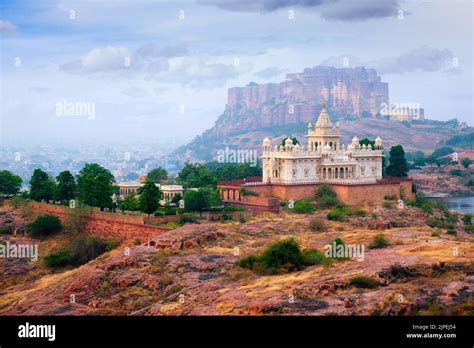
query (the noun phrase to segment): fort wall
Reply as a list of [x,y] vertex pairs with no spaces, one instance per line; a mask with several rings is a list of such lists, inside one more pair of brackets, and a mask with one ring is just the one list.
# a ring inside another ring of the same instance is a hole
[[37,202],[30,202],[33,211],[37,214],[49,214],[57,216],[62,221],[68,223],[74,223],[80,226],[81,231],[87,234],[96,235],[105,238],[113,238],[122,241],[130,239],[137,239],[142,242],[146,242],[155,235],[170,230],[166,228],[144,224],[146,217],[138,216],[132,216],[116,213],[89,211],[91,210],[72,209],[68,207]]

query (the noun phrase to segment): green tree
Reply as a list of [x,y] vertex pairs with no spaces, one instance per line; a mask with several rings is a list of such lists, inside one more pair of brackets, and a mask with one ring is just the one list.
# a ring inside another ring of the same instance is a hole
[[45,214],[47,215],[42,215],[28,225],[28,229],[31,235],[36,238],[42,237],[46,237],[57,233],[62,230],[62,225],[60,220],[56,216]]
[[454,149],[450,147],[442,147],[433,151],[433,152],[430,156],[426,157],[425,162],[432,165],[433,164],[437,164],[439,168],[440,164],[441,165],[438,161],[438,159],[454,152]]
[[448,157],[443,157],[435,160],[435,164],[439,167],[443,166],[444,167],[453,163],[452,159]]
[[20,176],[15,175],[9,171],[7,170],[0,170],[0,193],[7,195],[14,195],[18,193],[20,189],[22,184],[22,180]]
[[465,157],[461,160],[461,164],[462,164],[464,168],[468,169],[470,164],[474,163],[473,162],[473,161],[466,157]]
[[237,179],[242,179],[247,177],[256,176],[262,176],[262,168],[259,166],[252,166],[249,164],[236,164],[228,163],[224,164],[213,162],[205,163],[205,167],[212,171],[215,182],[221,181],[225,181]]
[[184,196],[185,206],[186,210],[192,211],[199,212],[201,217],[203,211],[211,207],[211,203],[210,190],[200,189],[198,190],[190,190],[186,192]]
[[56,195],[56,199],[63,202],[67,202],[72,199],[76,196],[76,184],[74,176],[68,171],[64,171],[59,173],[59,174],[56,178],[57,182]]
[[401,145],[392,146],[390,152],[389,164],[386,169],[387,175],[393,177],[404,177],[408,176],[408,165],[407,161],[405,157],[405,151]]
[[48,174],[40,169],[35,169],[32,176],[30,180],[30,196],[33,200],[40,201],[44,200],[48,202],[54,198],[55,190],[55,183],[49,178]]
[[174,195],[171,201],[171,203],[178,204],[181,199],[183,198],[181,194],[179,193],[178,193]]
[[107,208],[112,206],[112,200],[114,176],[109,171],[98,164],[94,163],[90,164],[86,164],[84,168],[79,173],[77,176],[77,183],[79,194],[79,199],[85,204],[90,206],[97,207],[102,211]]
[[168,174],[166,170],[164,168],[160,167],[153,169],[147,174],[147,179],[152,181],[155,183],[159,183],[159,182],[168,178]]
[[201,164],[197,163],[192,164],[187,161],[184,166],[178,174],[177,181],[186,187],[202,187],[216,184],[216,180],[213,174],[213,172]]
[[366,145],[366,146],[370,144],[373,148],[375,145],[375,141],[370,140],[367,138],[365,138],[361,140],[360,139],[359,143],[362,147],[362,145]]
[[157,210],[159,206],[160,196],[160,191],[153,181],[147,179],[142,187],[140,187],[138,191],[140,195],[138,200],[139,202],[140,211],[148,214],[149,215]]
[[133,192],[128,195],[125,198],[122,202],[120,202],[119,206],[122,211],[128,210],[129,211],[135,211],[139,210],[139,202],[134,193]]
[[292,140],[293,144],[294,145],[299,144],[299,142],[296,137],[287,137],[283,139],[281,143],[282,146],[285,146],[285,143],[288,138],[290,138]]

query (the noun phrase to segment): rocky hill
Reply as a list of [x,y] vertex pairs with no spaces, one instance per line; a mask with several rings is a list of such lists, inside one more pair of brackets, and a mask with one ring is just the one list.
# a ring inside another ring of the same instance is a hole
[[[326,221],[327,210],[308,215],[299,215],[288,212],[278,215],[263,213],[244,222],[204,222],[200,224],[187,224],[174,230],[157,235],[154,246],[134,246],[130,241],[78,268],[52,270],[45,267],[42,261],[45,255],[62,247],[71,236],[67,232],[50,239],[29,241],[39,243],[40,257],[38,262],[0,258],[0,275],[4,281],[0,282],[0,315],[291,315],[472,315],[473,307],[474,271],[472,263],[474,248],[471,235],[464,231],[461,220],[456,224],[457,236],[450,235],[445,231],[425,226],[430,216],[442,216],[437,210],[429,216],[418,208],[407,207],[404,211],[379,205],[364,206],[371,216],[353,217],[344,222]],[[303,247],[324,250],[324,246],[340,236],[345,243],[368,245],[378,233],[383,233],[390,243],[389,247],[366,250],[364,260],[344,259],[327,264],[311,266],[296,272],[273,275],[259,275],[235,265],[239,258],[260,252],[273,242],[292,237]],[[218,238],[208,238],[181,248],[173,248],[177,239],[193,237],[195,241],[204,231],[213,231]],[[356,289],[349,280],[358,275],[369,276],[377,280],[376,287]],[[313,232],[307,227],[313,217],[325,222],[323,231]],[[2,240],[17,243],[30,238],[26,236],[2,236]],[[17,212],[0,208],[1,213],[11,219],[17,219]],[[130,248],[130,254],[123,253],[127,244]],[[71,294],[75,294],[75,302],[70,301]]]
[[418,124],[402,123],[377,117],[382,103],[389,103],[388,83],[383,82],[374,69],[367,69],[362,67],[341,69],[323,66],[307,68],[301,73],[287,74],[287,80],[279,83],[258,84],[251,83],[244,87],[233,87],[228,90],[228,100],[223,113],[217,120],[213,127],[194,139],[191,143],[178,149],[172,156],[180,160],[197,160],[208,161],[215,160],[216,152],[226,147],[242,149],[259,149],[263,137],[280,138],[291,135],[303,138],[306,131],[308,122],[315,122],[324,102],[333,121],[341,121],[342,140],[346,143],[356,134],[359,138],[381,136],[387,146],[402,144],[408,150],[430,151],[441,141],[445,141],[458,132],[456,124],[429,121]]

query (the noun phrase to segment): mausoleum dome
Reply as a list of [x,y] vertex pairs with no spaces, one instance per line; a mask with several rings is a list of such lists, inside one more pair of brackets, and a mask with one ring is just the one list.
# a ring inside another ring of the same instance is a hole
[[293,141],[292,139],[288,137],[285,141],[285,146],[291,146],[293,145]]
[[270,146],[271,144],[270,139],[267,137],[265,137],[263,141],[263,146]]
[[358,140],[357,136],[353,136],[355,137],[352,139],[352,144],[354,147],[358,145],[359,143],[359,138]]

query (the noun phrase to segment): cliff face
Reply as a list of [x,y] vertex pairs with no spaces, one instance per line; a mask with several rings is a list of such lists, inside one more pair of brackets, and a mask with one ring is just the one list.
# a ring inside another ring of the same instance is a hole
[[252,83],[244,87],[233,87],[228,90],[228,101],[224,113],[217,121],[212,133],[225,134],[236,131],[253,130],[265,127],[277,126],[307,122],[314,119],[314,115],[320,112],[321,106],[325,102],[332,115],[354,115],[359,116],[365,112],[374,115],[379,111],[381,103],[387,103],[389,98],[388,93],[388,84],[383,82],[374,69],[356,68],[346,68],[340,69],[331,67],[319,66],[312,68],[306,68],[302,73],[288,74],[286,81],[280,83],[258,84]]

